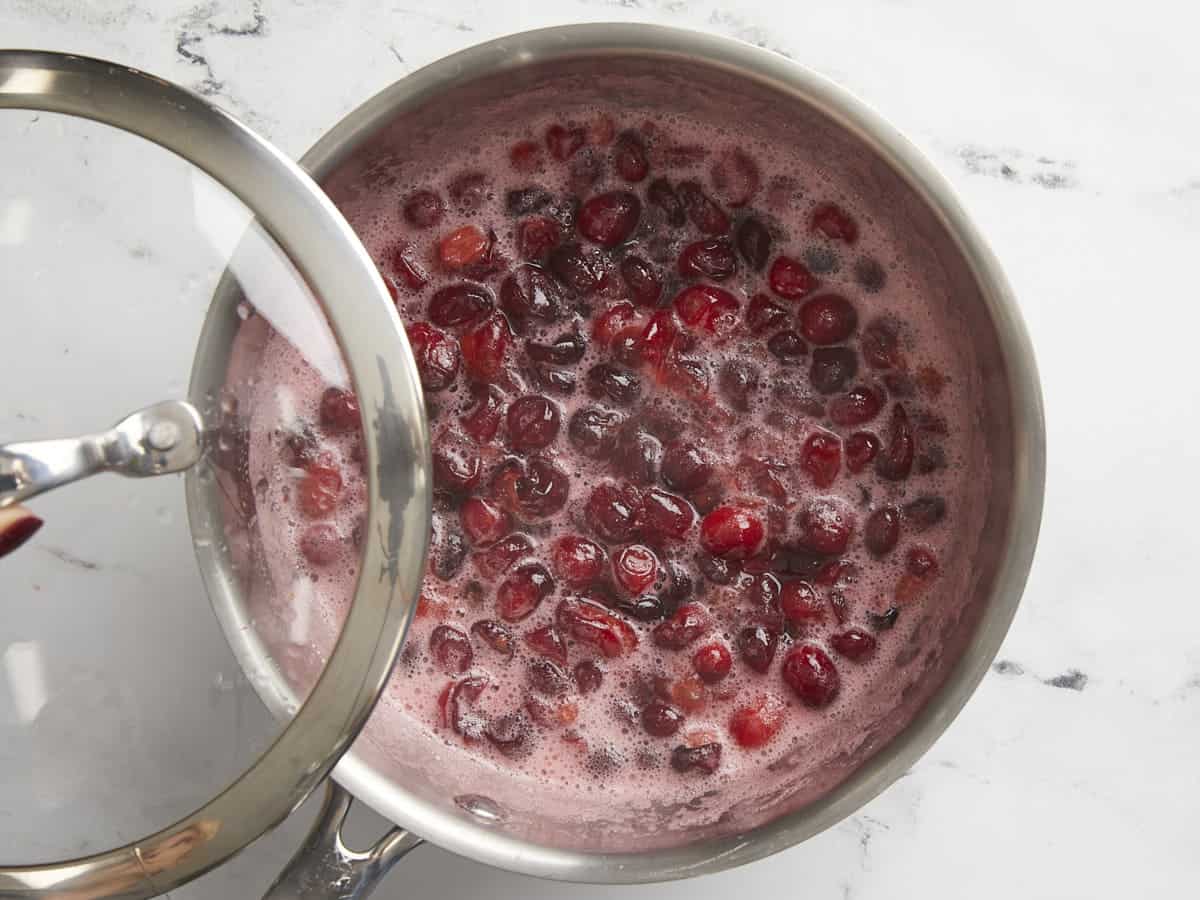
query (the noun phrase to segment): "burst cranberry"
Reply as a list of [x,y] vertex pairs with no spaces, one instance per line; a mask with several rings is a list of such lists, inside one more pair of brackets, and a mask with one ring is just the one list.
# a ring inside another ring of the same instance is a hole
[[800,314],[801,331],[808,340],[817,345],[827,345],[841,343],[850,337],[857,325],[857,313],[853,305],[844,297],[833,294],[826,294],[805,301],[801,307]]
[[801,456],[801,465],[817,488],[826,488],[833,484],[840,470],[841,456],[841,442],[835,435],[822,431],[816,431],[805,441]]
[[622,619],[600,606],[585,600],[574,598],[566,598],[557,607],[555,620],[560,630],[582,644],[589,645],[608,658],[616,657],[633,651],[639,642],[635,631]]
[[559,577],[572,587],[584,587],[594,582],[600,577],[605,560],[605,552],[599,545],[588,539],[580,536],[568,535],[559,539],[555,545],[553,559],[554,568]]
[[570,679],[563,667],[549,658],[540,658],[531,661],[527,667],[527,672],[531,687],[539,693],[550,696],[560,696],[567,693],[570,689]]
[[800,533],[799,539],[802,546],[816,553],[827,555],[835,555],[844,552],[854,531],[855,519],[853,512],[840,500],[828,498],[813,500],[797,517]]
[[906,571],[916,577],[926,579],[935,577],[938,573],[939,567],[935,556],[932,551],[927,548],[919,546],[915,546],[909,549],[906,558]]
[[856,432],[848,437],[845,444],[847,468],[854,473],[859,473],[875,458],[881,446],[879,439],[874,435],[868,432]]
[[689,603],[679,607],[671,617],[654,628],[654,640],[657,645],[668,649],[677,650],[683,649],[695,641],[709,630],[710,622],[707,613],[701,605]]
[[466,443],[443,443],[435,449],[433,456],[435,482],[437,486],[453,493],[465,494],[474,488],[479,482],[481,471],[481,461],[477,452]]
[[438,247],[439,260],[444,267],[453,270],[462,269],[483,259],[491,246],[490,238],[479,227],[466,224],[443,238]]
[[517,142],[510,150],[510,162],[514,170],[527,174],[535,171],[542,165],[542,156],[540,147],[534,142],[529,140]]
[[875,460],[875,470],[880,477],[890,481],[899,481],[908,477],[911,471],[915,454],[915,446],[913,432],[906,412],[903,406],[898,403],[894,407],[888,430],[887,443],[882,448]]
[[460,509],[460,517],[463,528],[474,545],[483,546],[495,542],[508,533],[511,523],[507,513],[486,499],[475,497],[471,497],[464,501]]
[[458,629],[448,625],[438,625],[431,634],[429,641],[430,651],[435,663],[442,671],[452,674],[465,672],[472,664],[473,653],[468,636]]
[[869,552],[876,557],[882,557],[891,552],[899,541],[901,512],[895,506],[884,506],[873,511],[864,524],[864,544]]
[[587,370],[587,385],[589,394],[594,397],[607,399],[618,405],[625,406],[632,405],[641,394],[641,379],[637,374],[621,367],[605,363],[601,363]]
[[830,405],[829,412],[831,419],[837,424],[843,426],[854,426],[863,424],[875,418],[882,408],[884,401],[879,392],[867,386],[859,386],[852,389],[844,395],[835,399]]
[[499,376],[503,369],[505,358],[511,339],[511,332],[506,319],[501,314],[493,314],[461,337],[461,350],[467,373],[472,377],[481,381],[493,381]]
[[543,448],[553,442],[560,428],[560,414],[557,405],[545,397],[538,395],[530,395],[519,398],[511,403],[507,412],[507,431],[509,446],[518,451],[526,451]]
[[346,542],[340,537],[337,531],[332,525],[322,523],[309,526],[302,534],[299,541],[299,547],[302,554],[309,562],[316,566],[325,566],[337,560],[341,555]]
[[537,362],[559,365],[572,365],[580,360],[586,352],[587,342],[579,333],[571,332],[559,336],[549,343],[539,343],[532,341],[526,342],[526,353],[533,360]]
[[712,333],[728,333],[734,327],[739,306],[733,295],[722,289],[709,285],[702,285],[686,287],[674,298],[673,305],[684,323],[693,327],[701,327]]
[[768,275],[768,282],[771,289],[777,295],[786,299],[800,299],[813,291],[818,285],[818,280],[801,262],[786,256],[780,256],[773,262]]
[[573,670],[573,677],[579,693],[584,694],[592,693],[601,686],[603,679],[603,673],[599,666],[592,660],[585,660],[576,664]]
[[515,649],[512,632],[505,626],[494,620],[486,619],[475,622],[471,628],[471,632],[478,637],[494,651],[504,656],[510,657],[514,655]]
[[830,639],[830,643],[837,653],[853,661],[859,661],[871,655],[875,649],[877,643],[875,637],[860,628],[853,627],[843,632],[833,635]]
[[834,664],[823,650],[811,644],[803,644],[793,649],[785,658],[782,667],[783,680],[793,691],[801,702],[810,707],[817,708],[827,706],[838,694],[840,687],[840,677]]
[[512,712],[490,719],[484,728],[484,735],[490,744],[505,756],[518,757],[525,753],[531,738],[531,724],[528,718],[519,712]]
[[670,357],[686,346],[687,340],[680,330],[675,318],[670,309],[663,309],[653,315],[644,329],[641,339],[640,353],[643,361],[652,366],[660,366]]
[[476,553],[472,559],[480,575],[489,580],[494,580],[507,571],[520,559],[528,555],[533,549],[530,539],[521,533],[507,535],[485,550]]
[[586,239],[605,247],[613,247],[624,242],[636,228],[641,212],[641,203],[635,194],[625,191],[612,191],[590,198],[580,210],[577,223],[578,230]]
[[642,708],[640,719],[644,730],[653,737],[667,737],[676,733],[683,723],[683,716],[679,711],[668,705],[659,701],[653,701]]
[[662,463],[662,476],[668,486],[686,493],[699,489],[707,483],[713,472],[713,466],[708,455],[694,443],[675,443],[667,448]]
[[701,679],[707,683],[715,683],[723,679],[729,674],[732,664],[732,657],[725,644],[711,643],[703,646],[696,651],[692,659],[694,668]]
[[398,279],[412,292],[416,292],[422,290],[428,282],[428,275],[424,270],[411,256],[407,249],[402,248],[396,251],[393,257],[393,268]]
[[440,222],[445,210],[445,205],[441,197],[435,192],[428,190],[418,190],[408,196],[404,204],[403,213],[405,220],[411,225],[417,228],[424,229],[431,228]]
[[785,707],[781,701],[772,697],[760,697],[751,703],[736,710],[729,719],[728,727],[731,735],[740,746],[747,748],[756,748],[762,746],[771,740],[783,724]]
[[518,248],[522,258],[532,261],[543,261],[562,240],[562,234],[557,222],[547,216],[532,216],[521,223],[518,230]]
[[754,217],[743,220],[736,232],[736,241],[737,247],[742,257],[750,267],[756,271],[761,271],[769,257],[772,245],[772,239],[769,231],[763,223]]
[[457,733],[469,739],[477,739],[482,736],[484,724],[483,719],[471,713],[470,706],[482,693],[489,683],[485,676],[470,676],[451,683],[442,691],[439,700],[442,727],[450,727]]
[[780,598],[780,607],[786,619],[793,624],[800,625],[823,621],[825,617],[825,606],[812,585],[804,581],[787,581],[782,588]]
[[579,295],[586,295],[594,291],[600,284],[604,276],[604,267],[602,262],[589,251],[576,242],[569,242],[558,246],[551,252],[548,265],[551,271],[560,282]]
[[686,220],[686,214],[679,196],[668,180],[664,178],[657,178],[649,185],[647,196],[650,203],[661,208],[665,213],[668,223],[674,227],[682,226]]
[[687,246],[679,256],[677,267],[679,274],[686,278],[706,278],[717,281],[725,280],[736,272],[737,264],[732,245],[726,238],[700,240]]
[[810,381],[814,389],[823,394],[838,393],[857,373],[857,356],[852,349],[845,347],[821,347],[814,350],[809,375]]
[[745,664],[755,671],[763,674],[768,671],[775,654],[778,643],[778,634],[772,629],[764,625],[760,624],[743,629],[738,638],[738,647],[740,655]]
[[465,282],[447,286],[438,290],[431,299],[429,306],[429,318],[436,326],[449,327],[472,324],[491,311],[493,304],[492,296],[486,287]]
[[840,241],[850,244],[855,244],[858,236],[858,228],[856,223],[845,211],[835,204],[831,203],[823,203],[816,207],[811,216],[810,227],[812,231],[821,233],[830,240]]
[[311,518],[323,518],[332,513],[337,504],[343,485],[343,480],[340,470],[331,466],[316,464],[308,468],[298,487],[299,504],[303,513]]
[[524,521],[539,519],[552,515],[564,506],[569,496],[569,477],[560,467],[544,457],[534,456],[527,460],[509,459],[494,474],[491,487],[492,495],[500,506]]
[[537,607],[554,589],[554,582],[548,571],[542,565],[535,563],[527,563],[516,568],[510,576],[503,581],[497,589],[496,602],[497,613],[501,619],[511,622],[520,621],[532,613]]
[[747,310],[746,319],[747,325],[753,333],[760,334],[776,327],[785,321],[787,314],[784,308],[775,303],[766,295],[758,292],[751,300]]
[[611,482],[596,486],[587,503],[586,520],[601,538],[610,543],[624,543],[635,535],[642,510],[642,496],[636,489],[631,487],[619,487]]
[[472,404],[460,420],[466,433],[478,443],[484,443],[491,440],[497,432],[501,418],[504,395],[496,386],[477,383],[471,386]]
[[703,233],[715,235],[725,234],[729,230],[730,224],[729,218],[713,200],[705,194],[698,182],[693,180],[687,180],[679,183],[677,190],[678,198],[691,221]]
[[461,357],[457,342],[429,324],[417,322],[407,326],[407,333],[417,364],[423,387],[428,391],[435,392],[446,388],[454,381],[461,363]]
[[733,506],[721,506],[705,516],[701,523],[700,540],[704,549],[714,556],[732,560],[742,560],[757,554],[765,542],[766,530],[762,520],[744,508]]
[[736,148],[722,153],[713,163],[710,174],[715,191],[727,204],[733,207],[745,206],[759,190],[761,177],[758,165],[750,156],[740,149]]
[[596,407],[585,407],[573,414],[568,427],[568,437],[572,445],[581,453],[588,458],[601,460],[610,458],[614,453],[625,417],[620,413]]
[[615,168],[620,177],[626,181],[633,183],[642,181],[648,173],[649,166],[644,145],[639,137],[633,132],[623,132],[617,139],[613,152]]
[[320,418],[322,425],[331,431],[340,432],[353,431],[359,428],[361,419],[357,398],[353,393],[331,386],[323,393],[320,404]]
[[633,595],[639,594],[653,584],[658,572],[657,559],[652,551],[644,545],[634,544],[622,548],[613,558],[613,572],[617,582],[624,590]]
[[703,774],[712,774],[719,768],[721,756],[721,744],[714,742],[694,747],[681,745],[672,750],[671,763],[672,768],[681,773],[696,772]]
[[637,327],[643,324],[646,320],[644,313],[639,312],[632,304],[626,301],[622,301],[615,304],[596,317],[592,326],[592,338],[604,347],[610,345],[618,334],[631,327]]
[[625,257],[620,264],[620,273],[625,284],[628,288],[633,299],[640,307],[656,307],[662,292],[662,282],[659,274],[652,264],[638,256],[632,254]]
[[586,131],[580,127],[568,128],[556,123],[548,127],[545,135],[546,145],[552,157],[559,161],[565,161],[583,146],[587,137]]
[[526,643],[538,654],[561,665],[567,665],[567,646],[562,636],[553,625],[545,625],[528,632],[525,636]]
[[695,520],[695,514],[691,506],[682,498],[656,488],[651,488],[644,493],[640,518],[640,530],[646,538],[652,541],[660,541],[666,538],[675,539],[682,538],[690,529]]

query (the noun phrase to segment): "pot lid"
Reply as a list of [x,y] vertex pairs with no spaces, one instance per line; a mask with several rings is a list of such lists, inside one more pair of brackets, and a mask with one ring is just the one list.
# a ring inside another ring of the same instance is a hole
[[[416,367],[388,291],[350,227],[311,179],[269,144],[201,98],[144,73],[103,61],[43,52],[0,51],[0,294],[5,312],[0,370],[0,518],[12,519],[21,504],[45,521],[40,531],[0,563],[0,781],[8,815],[0,817],[0,896],[138,897],[163,893],[218,864],[284,818],[330,770],[361,728],[391,669],[419,589],[429,522],[428,436]],[[276,663],[276,683],[250,685],[245,656],[267,652]],[[257,697],[277,690],[292,716],[277,721]],[[323,585],[344,584],[345,606],[327,603]],[[305,700],[290,685],[311,683],[313,666],[322,674]],[[286,547],[310,546],[308,556],[290,556]]]

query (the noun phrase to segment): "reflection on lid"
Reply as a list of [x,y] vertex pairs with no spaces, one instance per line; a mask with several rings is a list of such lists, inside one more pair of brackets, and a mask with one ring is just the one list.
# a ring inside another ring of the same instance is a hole
[[36,641],[11,643],[5,651],[3,658],[4,668],[17,717],[23,723],[30,723],[36,718],[48,700],[44,666],[40,644]]

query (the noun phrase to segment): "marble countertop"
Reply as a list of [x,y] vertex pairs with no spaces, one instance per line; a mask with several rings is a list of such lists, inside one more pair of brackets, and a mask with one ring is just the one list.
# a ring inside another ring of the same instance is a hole
[[[720,898],[734,893],[772,898],[1113,898],[1174,895],[1200,878],[1192,811],[1200,805],[1200,612],[1187,568],[1199,549],[1196,508],[1200,501],[1200,382],[1193,367],[1200,324],[1200,273],[1200,56],[1194,51],[1200,13],[1168,0],[1129,4],[1032,0],[983,5],[943,0],[867,0],[785,5],[768,0],[565,0],[405,2],[401,0],[9,0],[0,6],[0,44],[89,53],[139,67],[200,91],[296,157],[359,102],[401,76],[447,53],[504,33],[573,21],[635,20],[690,27],[739,38],[784,54],[834,79],[870,103],[912,138],[951,181],[1007,269],[1031,332],[1044,380],[1049,450],[1047,503],[1039,550],[1021,609],[991,674],[942,739],[907,775],[857,814],[816,838],[749,867],[689,882],[632,888],[566,887],[492,870],[426,846],[413,853],[378,891],[382,898]],[[214,873],[172,894],[185,900],[258,896],[297,845],[314,812],[312,801],[284,826]],[[366,835],[382,827],[375,815],[359,809],[352,833]],[[18,826],[0,814],[0,833]]]

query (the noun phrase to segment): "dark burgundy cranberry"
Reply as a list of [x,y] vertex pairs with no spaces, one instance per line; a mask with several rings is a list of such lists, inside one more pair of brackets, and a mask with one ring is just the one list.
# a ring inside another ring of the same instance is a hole
[[431,633],[429,641],[430,651],[435,663],[442,671],[452,674],[465,672],[470,667],[473,660],[473,653],[468,635],[458,629],[448,625],[438,625]]
[[527,669],[530,684],[533,689],[539,693],[550,696],[560,696],[570,691],[570,679],[567,673],[558,663],[546,658],[539,658],[530,662]]
[[577,225],[580,234],[591,241],[605,247],[613,247],[624,242],[636,228],[641,214],[641,202],[635,194],[625,191],[611,191],[590,198],[580,210]]
[[757,515],[742,507],[729,505],[717,508],[705,516],[701,523],[700,543],[709,554],[731,560],[742,560],[754,555],[761,549],[766,537],[766,530],[762,521]]
[[939,523],[944,519],[946,512],[946,502],[941,496],[924,495],[904,505],[904,518],[909,522],[919,531],[923,531]]
[[852,473],[859,473],[873,461],[881,446],[881,442],[876,436],[868,432],[859,431],[851,435],[846,439],[845,448],[847,467]]
[[478,443],[484,443],[491,440],[495,435],[499,426],[504,395],[495,385],[476,383],[471,386],[471,404],[460,420],[466,433]]
[[587,502],[586,521],[601,538],[610,543],[625,543],[635,536],[642,508],[642,496],[636,489],[631,487],[619,487],[611,482],[596,486]]
[[719,768],[722,748],[720,743],[713,742],[696,747],[690,747],[683,745],[677,747],[672,751],[671,762],[672,768],[681,773],[696,772],[703,774],[712,774]]
[[481,462],[478,453],[466,443],[442,443],[434,452],[433,457],[435,482],[437,486],[453,493],[467,493],[478,484],[481,471]]
[[916,466],[919,474],[930,474],[946,467],[947,459],[945,451],[941,446],[931,445],[923,448],[916,460]]
[[320,419],[323,426],[332,431],[345,432],[358,430],[361,420],[357,398],[353,393],[336,387],[330,387],[323,393],[320,404]]
[[792,576],[804,578],[813,577],[820,569],[825,560],[825,556],[797,542],[780,543],[773,551],[770,561],[770,570],[782,576]]
[[843,426],[855,426],[863,424],[875,418],[882,409],[884,402],[882,395],[873,388],[859,385],[831,402],[829,409],[829,414],[834,423]]
[[554,589],[554,581],[546,568],[538,563],[528,563],[518,566],[497,588],[496,609],[500,618],[509,622],[515,622],[525,618],[533,612],[537,607]]
[[702,487],[709,479],[713,472],[713,466],[708,455],[694,443],[673,443],[665,452],[662,465],[663,480],[669,487],[687,493]]
[[522,221],[518,227],[517,241],[518,251],[523,259],[531,261],[543,261],[549,254],[562,240],[562,233],[557,221],[546,216],[532,216]]
[[871,655],[875,649],[877,643],[876,638],[860,628],[853,627],[830,637],[830,643],[837,653],[853,661],[859,661]]
[[838,694],[840,687],[840,677],[833,663],[822,649],[811,644],[802,644],[789,652],[782,665],[782,678],[805,706],[816,708],[827,706]]
[[664,539],[678,539],[683,537],[690,529],[695,520],[695,514],[691,506],[680,497],[652,487],[643,496],[643,503],[640,523],[642,532],[648,541],[660,542]]
[[621,597],[614,601],[615,607],[630,617],[640,621],[654,621],[661,620],[667,614],[665,605],[659,596],[651,594],[647,594],[631,599]]
[[837,252],[828,246],[814,245],[805,249],[802,255],[806,266],[813,272],[819,274],[828,274],[840,271],[841,261]]
[[561,665],[565,665],[567,661],[567,646],[561,635],[553,625],[546,625],[532,630],[525,635],[526,642],[536,653]]
[[635,303],[641,306],[648,307],[656,306],[662,293],[662,279],[653,265],[641,257],[632,254],[625,257],[620,264],[621,275]]
[[790,329],[786,329],[776,333],[767,342],[768,349],[776,358],[785,363],[793,363],[807,354],[808,350],[806,343],[798,333]]
[[522,217],[537,212],[550,204],[553,198],[550,194],[543,189],[531,186],[524,188],[511,190],[507,192],[505,199],[506,208],[509,214],[515,217]]
[[840,440],[834,435],[824,431],[816,431],[806,440],[801,453],[801,466],[809,476],[816,487],[825,488],[833,484],[839,472],[842,452]]
[[772,247],[772,240],[769,230],[760,220],[751,217],[743,220],[736,230],[736,241],[737,247],[742,257],[749,266],[756,271],[760,271],[764,268]]
[[846,550],[855,527],[855,518],[853,512],[840,500],[829,498],[819,498],[810,502],[798,515],[799,539],[802,546],[818,554],[829,555],[841,554]]
[[737,271],[737,264],[732,245],[727,238],[700,240],[684,248],[678,259],[677,267],[680,274],[686,278],[705,278],[718,281],[727,279]]
[[613,463],[617,471],[632,482],[640,484],[652,484],[657,481],[662,454],[662,445],[658,439],[633,423],[626,423],[618,439],[613,458]]
[[880,477],[890,481],[899,481],[908,477],[911,471],[915,454],[915,446],[913,434],[905,409],[901,404],[897,403],[894,408],[888,430],[887,441],[875,459],[875,470]]
[[866,326],[860,338],[861,351],[866,364],[873,369],[891,369],[899,366],[900,356],[898,334],[894,325],[886,319],[876,319]]
[[647,194],[650,203],[663,209],[671,226],[678,227],[683,225],[686,220],[686,214],[682,203],[677,193],[666,178],[657,178],[650,183]]
[[584,407],[573,414],[568,427],[568,437],[572,445],[581,453],[591,459],[608,459],[614,453],[625,417],[621,413],[596,407]]
[[448,192],[452,200],[466,212],[475,211],[487,197],[488,189],[488,179],[483,173],[469,172],[460,175],[453,180],[448,187]]
[[485,550],[475,553],[473,560],[476,568],[485,579],[494,580],[511,568],[516,561],[528,555],[533,549],[530,539],[523,534],[515,533],[503,538]]
[[810,227],[812,231],[822,233],[826,238],[851,244],[856,242],[858,235],[858,226],[845,210],[832,203],[822,203],[815,208],[810,219]]
[[560,282],[578,295],[588,295],[599,286],[604,274],[603,264],[575,241],[558,245],[551,253],[548,264],[551,271]]
[[644,145],[637,133],[627,130],[617,137],[613,150],[614,164],[617,171],[621,178],[632,183],[639,182],[645,178],[649,170],[649,166]]
[[731,584],[738,576],[741,568],[737,562],[729,560],[706,553],[702,553],[697,556],[697,564],[705,578],[715,584],[726,585]]
[[439,330],[426,323],[417,322],[407,326],[406,330],[417,364],[420,377],[425,390],[431,392],[442,390],[453,383],[461,364],[461,355],[457,342]]
[[894,506],[884,506],[873,511],[866,521],[863,535],[865,548],[875,557],[882,557],[891,552],[898,542],[900,531],[900,510]]
[[855,281],[868,292],[874,293],[882,289],[886,283],[886,272],[880,263],[870,257],[863,257],[856,261],[853,270]]
[[853,350],[847,347],[820,347],[814,349],[809,374],[810,381],[814,389],[823,394],[835,393],[843,389],[847,383],[855,377],[858,367],[857,356]]
[[733,207],[740,207],[746,205],[758,191],[761,181],[759,167],[753,158],[739,148],[733,148],[722,153],[714,161],[710,171],[711,180],[716,193],[728,204]]
[[778,643],[778,634],[764,625],[756,625],[742,630],[738,637],[738,647],[740,656],[744,663],[753,670],[760,673],[764,673],[768,671],[775,655]]
[[445,210],[445,205],[441,197],[435,192],[428,190],[418,190],[408,196],[404,204],[403,213],[405,220],[411,225],[417,228],[425,229],[435,226],[441,219]]
[[684,649],[708,631],[710,626],[709,618],[703,607],[694,603],[688,603],[679,607],[671,617],[658,625],[653,633],[655,643],[661,647],[674,650]]
[[508,322],[502,314],[493,314],[462,336],[460,344],[463,361],[468,375],[480,381],[493,381],[501,374],[512,335]]
[[641,394],[641,379],[637,374],[617,366],[606,363],[599,363],[587,371],[587,382],[589,394],[599,398],[606,398],[619,405],[626,406],[631,405]]
[[775,303],[766,295],[758,292],[751,300],[747,309],[746,320],[748,326],[753,333],[759,334],[772,329],[783,323],[787,319],[787,314],[783,307]]
[[695,588],[693,579],[687,568],[679,561],[668,559],[665,564],[667,575],[666,583],[657,596],[662,603],[662,615],[673,615],[676,610],[694,594]]
[[734,409],[744,412],[749,410],[751,397],[759,390],[761,374],[757,366],[741,360],[730,360],[721,367],[718,377],[718,386],[722,395]]
[[853,305],[844,297],[834,294],[826,294],[809,299],[802,304],[800,311],[801,332],[811,342],[818,345],[827,345],[840,343],[848,339],[857,326],[857,313]]
[[768,276],[768,282],[772,291],[779,296],[788,299],[800,299],[815,290],[819,283],[818,279],[800,262],[787,256],[779,256],[771,266]]
[[443,327],[452,327],[474,323],[487,314],[493,307],[492,293],[484,286],[463,282],[450,285],[435,292],[429,304],[429,318],[436,325]]
[[699,182],[692,180],[686,180],[679,183],[677,190],[678,197],[692,223],[702,232],[706,234],[719,235],[727,233],[730,226],[729,218],[713,200],[705,194]]
[[456,529],[449,529],[445,534],[434,556],[432,567],[434,575],[443,581],[449,581],[456,575],[461,568],[469,551],[469,547],[463,533]]
[[571,365],[578,362],[586,352],[587,342],[585,338],[576,332],[569,332],[558,337],[549,343],[539,343],[532,341],[526,342],[526,352],[529,357],[537,362],[563,366]]
[[895,625],[899,615],[899,607],[891,606],[882,613],[868,612],[866,617],[869,625],[876,631],[890,630]]
[[533,456],[528,461],[510,460],[503,465],[493,478],[492,485],[493,494],[500,505],[524,521],[544,518],[560,510],[566,503],[569,493],[569,477],[562,469],[548,459],[540,456]]
[[593,661],[585,660],[576,664],[573,670],[573,674],[576,687],[580,694],[592,693],[601,686],[603,679],[602,669]]
[[606,657],[613,658],[632,652],[638,645],[637,634],[631,626],[621,618],[599,605],[579,598],[567,598],[560,602],[555,615],[555,620],[558,627],[576,641],[591,647]]
[[335,527],[326,523],[318,523],[307,526],[300,539],[299,544],[302,555],[311,563],[316,566],[325,566],[331,564],[341,556],[344,546],[344,541],[339,535]]
[[508,657],[514,655],[515,649],[512,632],[505,626],[494,620],[486,619],[475,622],[471,627],[471,632],[496,652]]
[[583,146],[586,141],[587,135],[586,130],[580,127],[566,127],[556,123],[549,126],[546,131],[545,137],[547,148],[553,158],[559,161],[565,161]]
[[528,718],[520,712],[512,712],[490,719],[484,729],[484,735],[490,744],[505,756],[516,757],[523,755],[528,749],[532,736],[532,726]]
[[644,730],[653,737],[667,737],[676,733],[682,725],[684,716],[677,710],[661,701],[654,701],[644,706],[641,712],[641,722]]
[[507,412],[507,433],[509,446],[518,451],[527,451],[546,447],[556,439],[560,426],[560,413],[557,405],[546,397],[538,395],[529,395],[514,400],[510,405]]
[[724,644],[716,643],[710,643],[699,648],[693,656],[693,666],[701,679],[707,683],[716,683],[728,675],[732,666],[732,658],[728,649]]

